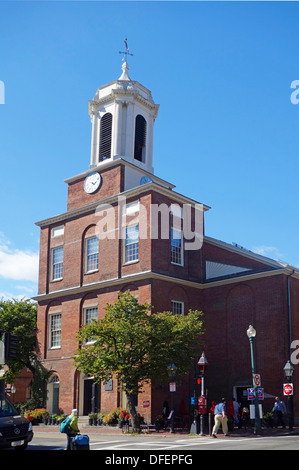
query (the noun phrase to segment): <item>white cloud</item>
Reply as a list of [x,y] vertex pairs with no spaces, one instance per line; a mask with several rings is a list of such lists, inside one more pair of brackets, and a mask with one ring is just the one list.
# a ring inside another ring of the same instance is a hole
[[39,254],[28,250],[24,251],[11,248],[9,241],[4,238],[3,234],[0,233],[0,276],[3,278],[16,280],[29,281],[37,283],[38,277],[38,270]]
[[0,299],[5,301],[6,300],[13,300],[11,299],[21,300],[25,298],[25,299],[30,298],[25,295],[19,294],[21,295],[17,295],[11,292],[4,291],[0,291]]
[[277,260],[281,259],[283,256],[280,252],[278,248],[272,246],[268,246],[262,245],[264,246],[254,246],[252,249],[252,251],[263,256]]

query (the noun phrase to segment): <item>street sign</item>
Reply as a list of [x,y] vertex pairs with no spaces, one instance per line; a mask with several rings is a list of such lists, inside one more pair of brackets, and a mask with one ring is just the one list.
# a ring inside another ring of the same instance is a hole
[[260,387],[261,385],[261,379],[260,375],[255,373],[254,375],[253,373],[253,383],[256,387]]
[[170,391],[171,392],[175,392],[176,390],[176,383],[169,383]]
[[143,402],[143,408],[148,408],[150,405],[150,401],[148,400],[144,401]]
[[191,397],[191,405],[195,405],[196,403],[196,397]]
[[293,384],[291,383],[287,383],[289,384],[284,384],[283,387],[283,393],[285,396],[289,396],[293,395]]
[[[253,400],[254,398],[254,390],[253,388],[249,388],[247,389],[248,395],[248,400]],[[258,399],[264,399],[264,389],[262,388],[258,388]]]

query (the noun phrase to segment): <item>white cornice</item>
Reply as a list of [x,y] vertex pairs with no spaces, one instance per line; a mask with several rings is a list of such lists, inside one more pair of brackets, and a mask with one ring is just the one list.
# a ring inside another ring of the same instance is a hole
[[[191,205],[200,204],[200,203],[184,196],[153,181],[122,192],[105,199],[99,200],[93,203],[86,206],[80,207],[46,219],[44,219],[35,223],[38,226],[42,227],[59,222],[65,221],[67,220],[96,210],[99,205],[107,204],[111,204],[118,202],[118,198],[121,197],[129,198],[137,196],[145,192],[152,190],[159,193],[164,195],[179,203],[184,204],[189,204]],[[203,205],[203,210],[206,211],[210,209],[210,206]]]
[[68,184],[84,178],[89,174],[95,171],[101,171],[117,165],[122,164],[131,168],[138,170],[146,175],[150,176],[152,180],[160,184],[168,187],[171,189],[176,186],[172,184],[163,179],[156,176],[141,167],[129,162],[122,157],[118,157],[114,159],[108,159],[98,163],[98,165],[91,168],[81,173],[66,179],[64,182]]
[[43,301],[70,295],[74,295],[82,293],[115,286],[147,279],[148,281],[153,279],[172,283],[183,286],[195,288],[199,290],[203,290],[242,282],[246,282],[258,279],[285,274],[286,275],[294,275],[295,278],[299,279],[299,271],[293,272],[290,266],[285,268],[277,269],[262,272],[239,276],[232,278],[222,280],[203,283],[191,281],[149,271],[127,275],[120,278],[116,278],[98,282],[55,291],[45,294],[40,294],[32,299],[38,301]]

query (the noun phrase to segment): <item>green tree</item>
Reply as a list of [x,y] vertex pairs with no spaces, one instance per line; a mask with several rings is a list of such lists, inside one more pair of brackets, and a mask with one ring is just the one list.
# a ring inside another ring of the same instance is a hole
[[5,373],[4,378],[6,383],[13,383],[18,376],[21,370],[25,367],[29,369],[33,374],[32,399],[32,407],[42,406],[46,399],[46,384],[51,372],[44,369],[36,355],[36,347],[37,341],[36,337],[37,323],[37,305],[28,299],[16,300],[6,300],[0,299],[0,329],[12,334],[17,335],[18,339],[18,353],[16,359],[7,359],[6,365],[9,367]]
[[78,369],[94,377],[95,382],[105,382],[114,377],[118,380],[119,386],[126,394],[128,405],[132,420],[133,431],[140,430],[133,399],[135,394],[141,391],[144,384],[151,381],[168,381],[168,366],[173,361],[177,368],[177,375],[182,376],[189,372],[199,344],[199,337],[203,332],[203,313],[198,311],[191,311],[185,316],[177,315],[167,312],[150,314],[152,307],[147,304],[139,304],[137,299],[128,292],[120,293],[118,300],[106,306],[106,314],[104,318],[82,327],[76,336],[80,342],[74,361]]

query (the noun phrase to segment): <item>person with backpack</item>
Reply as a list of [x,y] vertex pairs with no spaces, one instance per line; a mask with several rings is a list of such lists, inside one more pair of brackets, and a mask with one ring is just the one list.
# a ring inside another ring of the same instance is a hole
[[60,431],[67,434],[67,449],[65,450],[72,450],[72,441],[75,436],[80,432],[78,426],[78,411],[77,409],[73,409],[71,414],[61,423],[61,426]]
[[215,423],[212,432],[212,436],[217,439],[217,432],[220,426],[222,426],[222,429],[225,436],[227,436],[228,432],[227,420],[226,409],[226,401],[223,397],[222,399],[215,407],[214,411],[214,415]]

